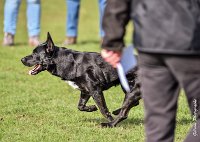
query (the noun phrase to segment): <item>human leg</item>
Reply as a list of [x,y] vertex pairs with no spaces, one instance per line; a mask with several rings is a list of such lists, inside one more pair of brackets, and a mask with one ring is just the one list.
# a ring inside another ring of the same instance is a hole
[[13,35],[15,35],[16,31],[17,15],[18,17],[19,8],[21,1],[22,0],[7,0],[5,1],[4,14],[4,32],[11,33]]
[[29,37],[29,43],[30,45],[35,46],[39,44],[39,40],[40,28],[40,21],[41,11],[40,0],[27,0],[27,25]]
[[176,57],[172,56],[168,56],[166,61],[173,73],[174,74],[176,75],[179,82],[180,85],[181,83],[181,87],[184,88],[190,109],[191,111],[192,117],[194,124],[189,133],[188,134],[187,139],[186,137],[185,142],[199,142],[200,140],[200,90],[199,85],[200,87],[200,66],[199,68],[200,62],[200,57],[198,56],[180,56]]
[[176,79],[166,65],[165,66],[164,60],[161,55],[155,54],[151,54],[139,53],[139,78],[141,82],[141,88],[144,102],[145,114],[145,123],[146,141],[149,142],[172,142],[174,139],[175,120],[177,107],[177,100],[180,88]]
[[66,15],[67,13],[66,26],[66,37],[67,37],[65,41],[65,44],[74,44],[76,43],[76,39],[78,34],[78,26],[79,12],[80,4],[80,0],[66,0],[67,7],[67,11]]
[[16,28],[17,18],[19,10],[19,5],[20,7],[21,0],[7,0],[5,1],[4,12],[4,34],[5,32],[4,38],[3,45],[13,45],[14,43],[14,36],[16,32]]
[[102,21],[104,13],[104,11],[106,4],[106,0],[98,0],[99,2],[99,13],[100,17],[99,15],[100,19],[99,17],[100,21],[99,19],[100,33],[100,37],[103,38],[105,34],[102,27]]

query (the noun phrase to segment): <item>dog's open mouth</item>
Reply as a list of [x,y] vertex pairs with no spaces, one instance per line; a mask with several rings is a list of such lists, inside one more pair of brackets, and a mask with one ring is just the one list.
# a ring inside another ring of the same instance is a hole
[[39,73],[42,69],[42,65],[38,64],[36,65],[35,65],[33,69],[29,71],[29,75],[35,75]]

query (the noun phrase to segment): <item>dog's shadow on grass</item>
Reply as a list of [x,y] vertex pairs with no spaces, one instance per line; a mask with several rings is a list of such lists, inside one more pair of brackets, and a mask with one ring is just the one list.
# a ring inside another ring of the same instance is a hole
[[[137,125],[135,126],[143,125],[144,124],[144,120],[139,118],[130,118],[129,120],[129,118],[125,120],[118,124],[117,127],[124,127],[132,125]],[[85,121],[92,122],[98,124],[96,125],[100,125],[102,123],[108,122],[106,119],[102,118],[87,118],[82,121]]]
[[[144,119],[138,118],[129,118],[125,120],[117,125],[117,127],[127,127],[131,125],[139,126],[144,125]],[[108,122],[106,119],[102,118],[87,118],[82,121],[86,122],[84,121],[96,123],[96,125],[99,125],[99,127],[101,123]],[[183,118],[181,120],[177,120],[177,124],[180,125],[185,125],[192,124],[193,122],[191,119]]]

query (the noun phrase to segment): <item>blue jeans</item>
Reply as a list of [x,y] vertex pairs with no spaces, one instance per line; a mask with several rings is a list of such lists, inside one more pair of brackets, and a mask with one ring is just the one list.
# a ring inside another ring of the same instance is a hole
[[[27,0],[27,25],[29,37],[32,36],[38,36],[40,33],[40,0]],[[7,0],[5,1],[4,14],[4,32],[10,33],[14,35],[15,35],[16,31],[16,27],[17,19],[19,11],[19,7],[21,2],[21,0]]]
[[[67,15],[66,28],[67,26],[66,32],[66,36],[76,37],[78,32],[78,24],[79,12],[80,4],[80,0],[66,0],[67,8]],[[98,0],[99,4],[100,21],[99,23],[100,27],[100,36],[102,37],[104,36],[104,32],[102,28],[102,21],[104,9],[106,4],[106,0]]]

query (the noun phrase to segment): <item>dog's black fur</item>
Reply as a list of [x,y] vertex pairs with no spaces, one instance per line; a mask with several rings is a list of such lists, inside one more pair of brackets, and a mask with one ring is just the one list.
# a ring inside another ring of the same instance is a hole
[[35,68],[28,72],[30,73],[28,74],[35,75],[42,71],[46,70],[52,74],[59,77],[63,80],[73,82],[78,88],[81,91],[80,98],[78,105],[78,109],[81,111],[85,111],[90,112],[98,110],[95,105],[87,106],[86,104],[91,96],[94,100],[101,112],[104,117],[108,119],[109,123],[101,123],[102,126],[107,127],[113,127],[117,125],[121,121],[127,118],[130,109],[134,106],[138,105],[141,97],[140,92],[140,85],[139,85],[136,72],[138,68],[135,68],[128,73],[127,76],[131,91],[130,93],[126,93],[124,89],[123,90],[125,94],[124,103],[123,101],[122,107],[113,112],[113,114],[118,115],[114,120],[108,109],[104,98],[103,91],[108,89],[113,86],[120,84],[120,83],[116,69],[112,68],[109,64],[104,61],[99,53],[89,52],[80,52],[69,49],[56,47],[53,42],[51,37],[49,33],[47,35],[47,41],[44,43],[39,45],[34,49],[32,54],[21,59],[22,63],[26,66],[30,67],[35,65]]

